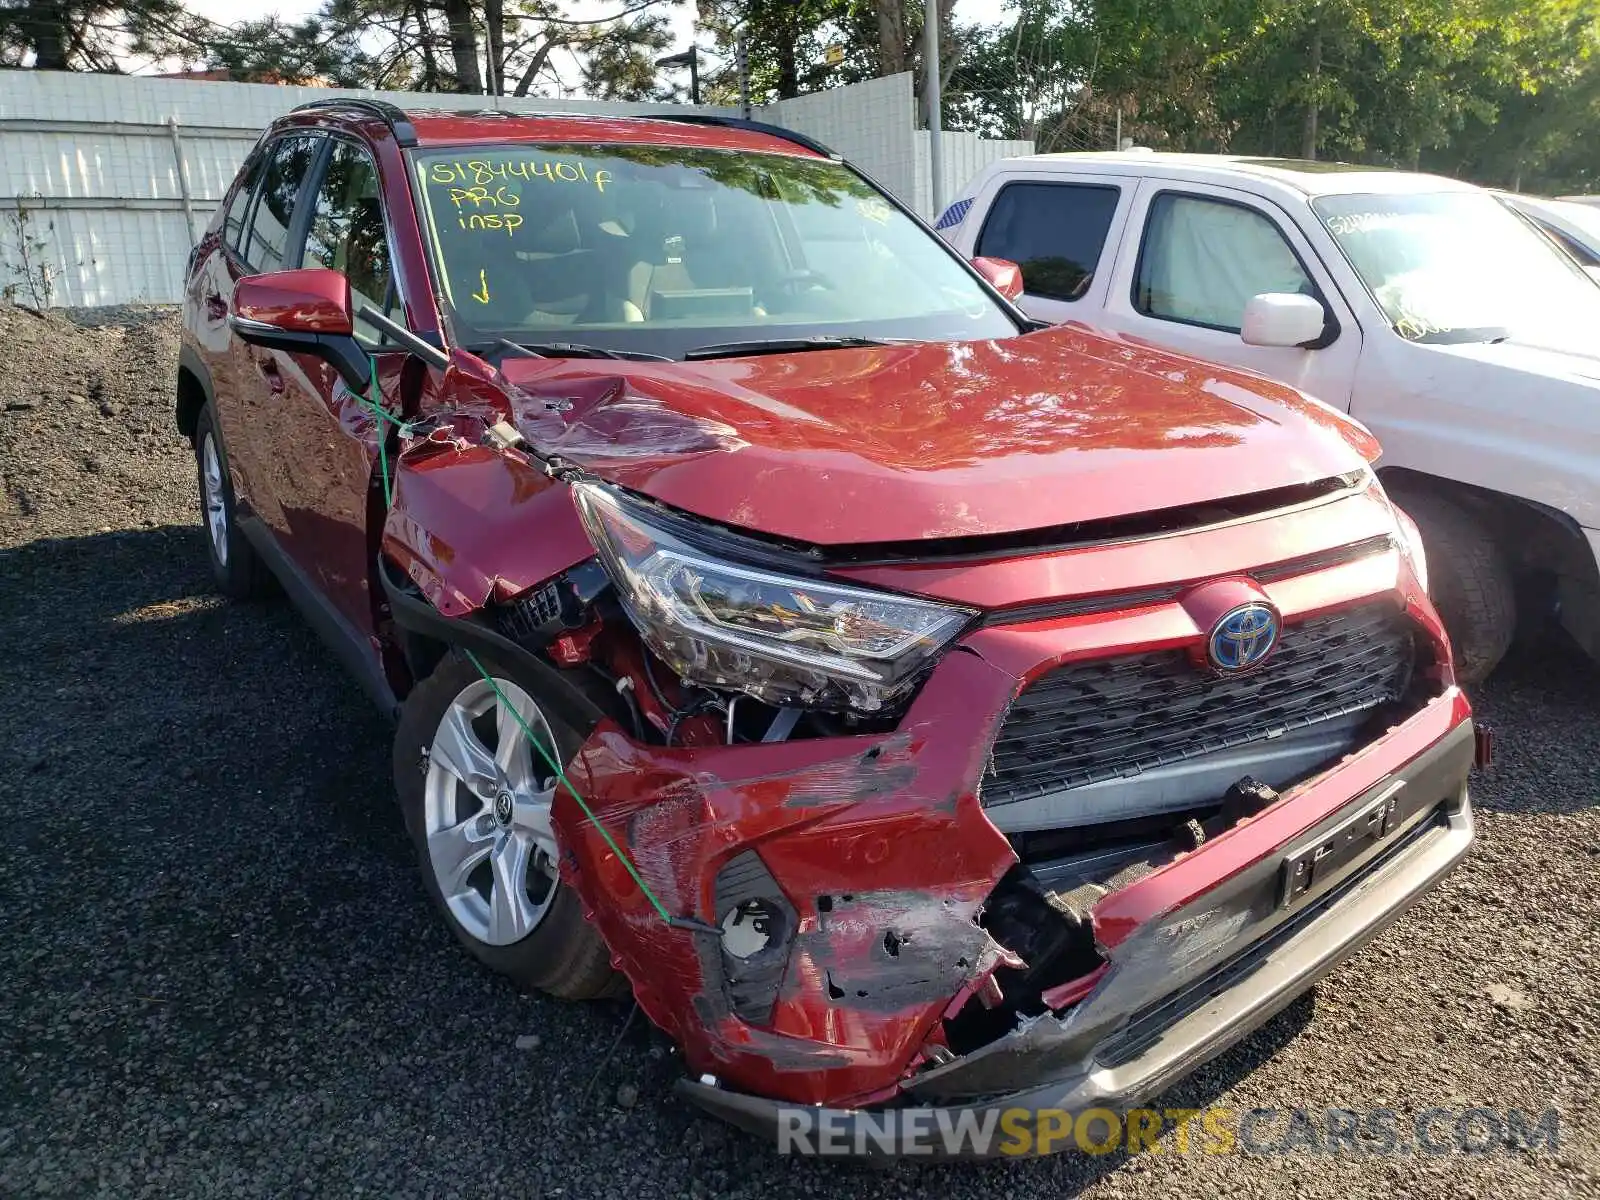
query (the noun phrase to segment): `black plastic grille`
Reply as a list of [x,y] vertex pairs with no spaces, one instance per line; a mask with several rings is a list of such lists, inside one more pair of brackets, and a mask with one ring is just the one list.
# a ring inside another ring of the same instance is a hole
[[1018,696],[999,733],[982,793],[985,806],[1029,798],[1168,765],[1400,699],[1408,686],[1414,659],[1413,629],[1408,619],[1391,604],[1375,604],[1319,616],[1286,628],[1273,655],[1261,669],[1245,676],[1215,676],[1195,665],[1184,651],[1162,652],[1067,665],[1045,675]]
[[535,641],[541,630],[560,621],[563,616],[560,591],[554,581],[548,583],[500,610],[500,621],[504,632],[514,640],[528,642]]

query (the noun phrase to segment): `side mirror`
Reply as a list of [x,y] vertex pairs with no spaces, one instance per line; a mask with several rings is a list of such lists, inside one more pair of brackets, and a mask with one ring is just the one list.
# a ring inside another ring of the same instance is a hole
[[1015,301],[1024,293],[1024,282],[1021,269],[1014,261],[978,255],[971,260],[973,268],[1008,301]]
[[1328,313],[1320,301],[1307,295],[1280,293],[1263,293],[1252,297],[1245,306],[1240,335],[1245,344],[1269,347],[1292,347],[1317,348],[1313,343],[1321,343],[1328,320]]
[[353,391],[364,391],[370,379],[370,361],[367,353],[352,337],[353,322],[349,282],[341,273],[321,268],[277,272],[241,278],[235,286],[229,322],[234,332],[248,344],[319,357],[330,363]]

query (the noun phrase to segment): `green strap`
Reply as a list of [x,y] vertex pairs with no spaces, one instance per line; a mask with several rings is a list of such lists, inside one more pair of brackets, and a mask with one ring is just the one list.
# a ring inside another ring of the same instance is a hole
[[361,398],[364,406],[380,421],[377,439],[380,467],[385,493],[386,503],[393,505],[393,486],[387,458],[387,431],[383,429],[381,422],[386,421],[398,428],[403,437],[409,428],[409,423],[393,416],[382,405],[382,398],[375,358],[369,355],[369,386],[367,395]]
[[467,658],[491,686],[499,702],[512,716],[519,727],[548,764],[611,849],[616,855],[657,913],[668,925],[685,925],[712,931],[710,927],[703,927],[700,922],[673,918],[645,882],[629,858],[572,785],[560,763],[549,753],[502,691],[499,685],[470,650],[462,650]]

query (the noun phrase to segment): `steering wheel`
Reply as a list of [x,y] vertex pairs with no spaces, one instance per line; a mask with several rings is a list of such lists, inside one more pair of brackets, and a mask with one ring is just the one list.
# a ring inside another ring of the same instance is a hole
[[803,290],[808,290],[813,288],[828,291],[837,290],[837,285],[823,273],[808,268],[788,273],[774,280],[771,285],[775,290],[796,294]]

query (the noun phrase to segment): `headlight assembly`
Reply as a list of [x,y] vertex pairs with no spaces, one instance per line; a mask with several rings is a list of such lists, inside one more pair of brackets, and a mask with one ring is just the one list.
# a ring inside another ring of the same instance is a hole
[[599,485],[578,482],[572,489],[582,518],[628,614],[651,650],[687,681],[744,692],[772,705],[869,713],[882,711],[907,694],[935,657],[975,614],[970,610],[797,576],[724,560],[681,539],[641,508]]

